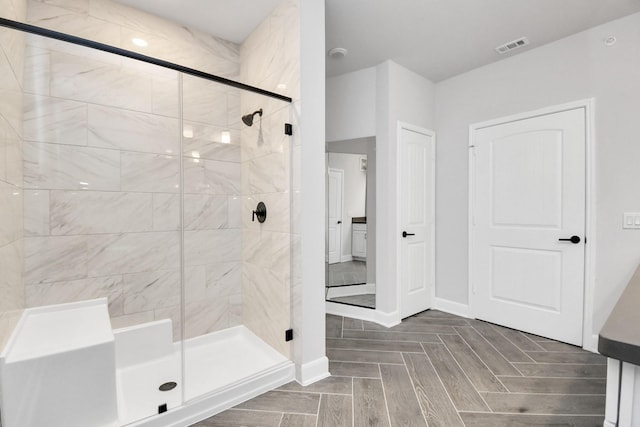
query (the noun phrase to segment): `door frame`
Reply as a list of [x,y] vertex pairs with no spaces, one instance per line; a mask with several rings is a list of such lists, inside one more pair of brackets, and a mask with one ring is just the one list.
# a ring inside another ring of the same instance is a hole
[[468,284],[469,311],[470,317],[475,318],[474,300],[475,288],[474,278],[472,276],[472,263],[474,254],[472,249],[476,191],[474,151],[472,149],[475,144],[475,132],[480,129],[488,127],[580,108],[585,108],[585,197],[585,232],[589,242],[585,244],[584,265],[584,293],[582,335],[584,349],[597,352],[598,334],[593,332],[594,286],[594,275],[596,247],[596,230],[595,157],[594,153],[595,141],[595,98],[589,98],[572,102],[561,104],[472,124],[469,126],[468,175]]
[[[341,204],[340,215],[339,222],[340,220],[340,230],[337,243],[338,247],[338,263],[342,263],[342,240],[344,220],[344,170],[330,167],[327,167],[327,173],[328,179],[331,172],[336,173],[340,175],[340,189],[341,193],[340,204]],[[330,217],[329,214],[329,210],[327,207],[327,231],[329,227],[328,222]],[[329,259],[329,252],[327,248],[327,263],[330,264]],[[327,191],[330,199],[330,189],[328,186]]]
[[432,237],[431,248],[431,258],[432,270],[430,279],[431,283],[430,295],[432,308],[434,306],[436,291],[436,255],[435,251],[436,245],[436,171],[437,164],[436,159],[436,133],[431,130],[404,122],[398,120],[397,125],[397,148],[396,171],[396,223],[394,228],[396,247],[396,285],[397,311],[402,319],[402,288],[400,284],[402,261],[400,258],[400,246],[403,241],[399,238],[402,227],[401,220],[400,203],[398,203],[401,188],[400,171],[402,167],[401,163],[402,157],[400,154],[401,134],[403,129],[426,135],[432,138],[432,170],[431,213],[433,220],[431,228]]

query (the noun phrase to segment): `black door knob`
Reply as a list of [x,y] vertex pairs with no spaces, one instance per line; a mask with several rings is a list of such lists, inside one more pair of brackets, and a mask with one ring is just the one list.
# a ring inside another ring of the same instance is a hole
[[405,238],[408,236],[412,236],[416,234],[414,233],[408,233],[405,231],[402,232],[402,237]]
[[562,241],[568,241],[574,244],[576,244],[580,243],[581,240],[579,236],[575,235],[574,235],[570,237],[572,238],[561,238],[557,240]]
[[337,221],[337,224],[342,224],[342,221]]

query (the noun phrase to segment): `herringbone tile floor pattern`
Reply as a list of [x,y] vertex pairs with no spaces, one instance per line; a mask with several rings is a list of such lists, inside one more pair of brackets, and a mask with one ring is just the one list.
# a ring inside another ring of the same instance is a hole
[[404,320],[401,324],[389,329],[369,322],[327,315],[327,354],[330,360],[331,377],[304,388],[293,382],[199,423],[194,426],[255,427],[303,427],[440,426],[444,427],[557,426],[602,426],[604,420],[606,359],[576,347],[479,321],[430,310]]

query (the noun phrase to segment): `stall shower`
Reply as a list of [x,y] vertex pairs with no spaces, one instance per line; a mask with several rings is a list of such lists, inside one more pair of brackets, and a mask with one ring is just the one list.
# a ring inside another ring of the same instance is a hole
[[[0,250],[5,254],[2,287],[7,290],[0,317],[15,326],[0,341],[0,398],[3,427],[98,425],[89,410],[77,410],[73,417],[63,411],[77,397],[104,402],[99,425],[168,425],[198,419],[293,379],[291,336],[291,137],[283,131],[292,118],[290,98],[161,60],[51,32],[3,19],[2,36],[10,43],[23,71],[1,102],[3,148],[14,132],[17,147],[11,177],[3,171],[2,185],[10,186],[12,193],[2,192],[2,208],[11,211],[8,242]],[[49,372],[63,373],[66,368],[72,374],[56,388],[51,388]],[[82,388],[88,379],[105,385],[96,397],[94,387]],[[265,208],[263,221],[254,220],[258,210]],[[250,126],[258,116],[261,126]],[[88,360],[101,364],[94,370]]]

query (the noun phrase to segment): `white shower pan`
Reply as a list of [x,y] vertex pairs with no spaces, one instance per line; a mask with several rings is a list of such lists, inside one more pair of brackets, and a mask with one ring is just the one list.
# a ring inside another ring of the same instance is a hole
[[[173,342],[171,321],[167,319],[111,331],[106,298],[84,302],[34,308],[25,311],[0,357],[0,399],[3,427],[112,427],[121,426],[168,427],[189,425],[293,380],[294,364],[265,343],[244,326],[238,326],[179,342]],[[175,383],[174,387],[162,392],[159,386]]]
[[[184,341],[184,351],[180,342],[172,343],[172,322],[168,319],[115,330],[116,348],[118,400],[121,424],[135,426],[176,426],[200,420],[293,380],[294,376],[294,364],[269,346],[244,326],[237,326]],[[178,383],[174,389],[164,392],[159,391],[159,386],[168,382]],[[158,407],[167,403],[167,412],[158,415]],[[181,372],[181,359],[184,353],[184,371]],[[182,397],[186,403],[180,404]]]

